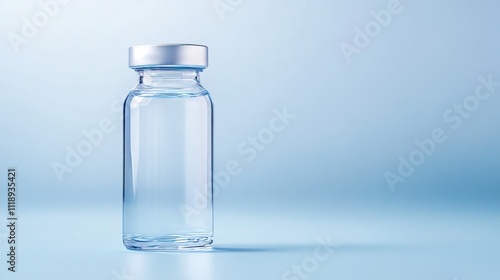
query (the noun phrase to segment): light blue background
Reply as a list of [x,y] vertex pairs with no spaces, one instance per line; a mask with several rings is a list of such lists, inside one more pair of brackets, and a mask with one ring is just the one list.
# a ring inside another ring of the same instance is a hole
[[[374,18],[369,12],[387,9],[389,1],[162,1],[144,0],[112,2],[73,0],[62,6],[16,53],[8,38],[10,33],[21,34],[24,16],[29,19],[42,10],[37,1],[3,0],[0,6],[0,48],[2,72],[0,79],[0,182],[6,182],[6,168],[17,167],[19,176],[19,273],[7,273],[5,264],[0,266],[0,275],[13,279],[121,279],[115,275],[124,269],[136,279],[282,279],[284,271],[310,257],[317,246],[316,239],[330,236],[338,244],[333,255],[307,276],[313,279],[494,279],[500,272],[494,265],[499,261],[499,197],[500,87],[487,99],[454,131],[441,115],[473,94],[481,76],[500,81],[499,5],[493,1],[400,1],[401,10],[349,64],[339,48],[342,42],[353,44],[356,27],[363,28]],[[148,254],[125,251],[121,244],[122,131],[120,113],[116,109],[137,80],[134,72],[127,68],[127,48],[133,44],[162,43],[202,43],[210,47],[210,66],[201,76],[203,85],[211,92],[215,106],[215,171],[222,171],[231,159],[241,163],[242,170],[215,199],[215,253]],[[392,192],[383,175],[387,171],[397,173],[400,155],[407,158],[416,148],[414,140],[428,138],[435,128],[442,128],[449,138]],[[75,149],[85,137],[81,131],[97,129],[102,119],[110,119],[115,127],[71,173],[65,173],[61,182],[52,168],[54,162],[64,163],[68,147]],[[250,163],[238,151],[238,145],[268,126],[276,110],[285,109],[296,116]],[[224,2],[232,8],[220,15],[213,6]],[[4,225],[0,231],[2,256],[6,250]],[[5,190],[0,192],[0,208],[5,209]]]

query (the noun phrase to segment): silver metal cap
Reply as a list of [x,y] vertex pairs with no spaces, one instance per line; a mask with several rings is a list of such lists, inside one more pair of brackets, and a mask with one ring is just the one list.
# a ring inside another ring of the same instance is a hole
[[164,44],[160,45],[143,45],[133,46],[129,48],[129,67],[133,69],[139,68],[156,67],[181,67],[205,69],[208,65],[208,47],[203,45],[187,44]]

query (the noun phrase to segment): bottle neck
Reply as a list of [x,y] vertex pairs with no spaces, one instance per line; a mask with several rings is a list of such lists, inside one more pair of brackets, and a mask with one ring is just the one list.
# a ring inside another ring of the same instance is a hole
[[165,86],[193,84],[199,84],[200,82],[199,74],[201,70],[199,69],[190,69],[162,68],[156,69],[140,69],[136,70],[139,76],[139,84],[145,86],[160,87]]

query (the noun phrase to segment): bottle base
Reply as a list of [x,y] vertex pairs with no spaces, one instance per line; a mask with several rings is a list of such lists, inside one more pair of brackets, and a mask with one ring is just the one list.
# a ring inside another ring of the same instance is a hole
[[212,240],[212,236],[186,236],[176,235],[154,236],[132,235],[125,235],[123,238],[123,243],[126,248],[130,250],[147,251],[165,251],[189,249],[198,249],[205,250],[211,248]]

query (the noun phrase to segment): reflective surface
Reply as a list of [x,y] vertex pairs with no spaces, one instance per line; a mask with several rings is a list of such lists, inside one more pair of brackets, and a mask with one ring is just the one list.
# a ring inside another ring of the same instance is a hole
[[147,279],[397,279],[435,279],[444,280],[467,279],[493,279],[500,274],[498,263],[500,259],[498,238],[500,229],[498,212],[487,207],[468,203],[458,207],[441,203],[420,208],[410,207],[392,207],[390,201],[386,201],[386,206],[374,204],[364,204],[364,209],[353,201],[338,202],[336,206],[318,199],[299,210],[291,206],[272,208],[270,204],[261,203],[262,210],[242,211],[224,211],[229,208],[238,209],[236,204],[222,204],[217,226],[219,236],[210,252],[138,252],[126,250],[121,244],[120,231],[120,203],[96,206],[91,210],[73,209],[62,213],[55,208],[41,211],[23,211],[21,221],[19,259],[19,272],[14,275],[6,273],[6,269],[0,270],[1,279],[112,279],[116,280]]

